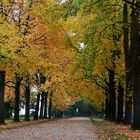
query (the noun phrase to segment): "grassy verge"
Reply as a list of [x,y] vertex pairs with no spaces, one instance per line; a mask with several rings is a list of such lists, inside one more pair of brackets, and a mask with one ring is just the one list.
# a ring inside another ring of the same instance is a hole
[[49,121],[45,119],[41,120],[36,120],[26,121],[28,122],[21,120],[23,121],[15,122],[11,121],[13,120],[6,120],[6,123],[2,125],[0,125],[0,132],[6,130],[10,129],[14,129],[28,126],[42,123]]
[[140,138],[140,132],[139,132],[139,136],[137,136],[136,138],[135,132],[130,129],[130,126],[126,126],[121,124],[118,124],[107,121],[100,119],[92,119],[91,118],[92,122],[97,129],[96,128],[96,132],[99,136],[101,140],[132,140],[138,138]]

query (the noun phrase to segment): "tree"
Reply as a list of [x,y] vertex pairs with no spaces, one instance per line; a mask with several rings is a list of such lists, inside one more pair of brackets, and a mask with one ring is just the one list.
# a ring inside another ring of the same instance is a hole
[[28,83],[25,88],[25,101],[26,103],[25,108],[26,106],[25,111],[25,119],[26,121],[30,121],[30,87],[29,83]]
[[[139,42],[140,37],[139,32],[139,9],[136,8],[138,7],[132,6],[131,19],[132,20],[131,23],[131,53],[132,59],[131,57],[132,67],[132,81],[133,97],[134,114],[133,121],[133,128],[136,129],[140,129],[140,124],[139,119],[140,115],[139,106],[139,101],[140,97],[139,92],[140,91],[139,78],[140,71],[139,70],[140,65],[139,64],[139,59],[140,53],[139,55],[140,49],[139,51],[139,46],[140,40]],[[136,5],[139,5],[139,1],[136,1]]]
[[5,90],[4,92],[5,86],[5,71],[0,71],[0,124],[4,124],[5,122],[5,117],[4,104],[4,94]]
[[50,93],[49,98],[49,103],[48,114],[48,118],[51,119],[52,107],[52,93]]
[[131,51],[130,53],[129,40],[129,33],[128,18],[128,8],[127,3],[124,3],[123,17],[124,27],[123,26],[124,34],[124,49],[125,59],[125,63],[126,79],[126,98],[125,113],[125,123],[127,124],[131,124],[132,118],[132,102],[131,87],[132,86],[131,83],[132,85],[131,80],[131,69],[130,64],[131,66],[131,62],[130,58],[131,59],[130,55]]
[[44,104],[44,98],[45,94],[44,96],[45,93],[43,91],[41,94],[41,101],[40,114],[40,119],[44,118],[43,117]]
[[21,81],[22,79],[17,75],[16,74],[16,78],[15,91],[15,108],[14,121],[19,121],[19,106],[20,92],[20,87]]
[[[0,55],[1,59],[0,63],[1,65],[0,69],[1,73],[1,98],[0,102],[1,106],[1,124],[4,123],[5,114],[4,111],[4,98],[5,94],[4,96],[5,90],[5,78],[6,70],[9,66],[9,63],[10,65],[12,58],[13,60],[13,54],[16,49],[16,47],[13,47],[19,43],[16,42],[20,40],[19,39],[17,35],[16,36],[17,31],[14,25],[8,25],[10,24],[6,21],[2,21],[4,20],[2,15],[0,15],[1,22],[3,22],[0,27],[1,29],[1,36],[0,51]],[[15,39],[14,37],[15,35]],[[13,42],[12,40],[13,40],[14,40]],[[11,40],[12,42],[11,44]]]
[[118,101],[117,105],[118,103],[118,107],[117,114],[118,112],[117,117],[117,122],[123,122],[123,108],[124,104],[123,106],[124,102],[124,89],[120,82],[117,84],[119,84],[118,87]]
[[45,96],[44,99],[45,97],[44,102],[44,114],[43,118],[46,119],[47,117],[47,110],[48,98],[48,92],[45,92],[44,95]]

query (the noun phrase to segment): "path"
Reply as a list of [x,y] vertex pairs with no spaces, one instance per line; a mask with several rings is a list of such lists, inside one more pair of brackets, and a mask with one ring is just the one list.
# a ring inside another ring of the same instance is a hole
[[43,124],[35,125],[30,126],[21,128],[4,131],[0,133],[0,140],[99,140],[97,137],[96,133],[95,135],[95,129],[91,122],[89,118],[79,117],[74,117],[76,118],[64,119],[53,121],[47,122]]

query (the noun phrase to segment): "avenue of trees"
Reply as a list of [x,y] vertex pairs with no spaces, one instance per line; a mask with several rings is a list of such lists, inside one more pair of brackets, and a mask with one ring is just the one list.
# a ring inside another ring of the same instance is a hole
[[[70,43],[76,51],[78,49],[79,56],[79,70],[82,71],[86,81],[90,83],[90,88],[87,89],[92,89],[91,85],[93,85],[95,89],[89,92],[94,94],[88,94],[87,90],[82,93],[83,97],[94,104],[97,100],[98,107],[103,105],[100,103],[104,103],[105,111],[105,119],[116,122],[120,123],[131,124],[133,129],[140,129],[140,124],[139,120],[140,116],[140,111],[139,107],[140,103],[140,91],[139,76],[140,72],[139,53],[140,53],[139,46],[140,41],[139,30],[140,23],[139,19],[140,7],[140,0],[109,0],[101,0],[83,1],[78,0],[76,1],[72,1],[69,6],[67,14],[68,18],[68,23],[71,27],[72,32],[76,34],[71,37],[69,37]],[[81,42],[85,44],[80,49],[74,44]],[[98,101],[96,98],[96,101],[94,97],[98,97]],[[100,93],[104,93],[104,96]],[[105,101],[100,100],[101,98]]]
[[[66,47],[64,48],[63,44],[64,32],[61,26],[61,16],[56,13],[52,16],[52,15],[47,14],[50,8],[45,1],[32,1],[34,0],[24,1],[21,0],[17,1],[13,1],[5,0],[0,2],[0,30],[1,34],[0,53],[0,122],[2,125],[5,121],[5,116],[4,101],[9,102],[14,108],[14,121],[19,121],[20,119],[19,113],[20,107],[20,103],[24,101],[26,106],[25,111],[25,120],[28,121],[30,120],[30,108],[31,104],[36,103],[34,109],[35,107],[34,119],[41,119],[47,117],[47,109],[48,111],[48,117],[51,118],[51,110],[52,106],[56,106],[59,111],[63,111],[67,106],[74,104],[77,99],[77,94],[70,95],[69,92],[70,88],[65,84],[71,82],[68,69],[70,69],[71,65],[76,61],[76,57],[70,48]],[[49,2],[50,6],[57,6],[58,4],[53,2]],[[30,90],[34,87],[34,88],[38,91],[34,93]],[[57,23],[54,23],[54,20],[57,20]],[[39,105],[40,99],[41,101],[41,105]]]
[[[32,102],[36,102],[35,107],[34,119],[38,119],[47,118],[47,111],[50,119],[51,117],[51,108],[55,107],[60,114],[68,107],[75,104],[81,98],[94,106],[98,110],[104,110],[105,114],[105,119],[111,121],[120,123],[131,124],[133,129],[140,129],[140,107],[140,50],[139,46],[140,40],[140,36],[139,32],[140,28],[140,0],[77,0],[59,1],[51,0],[47,1],[43,0],[38,1],[30,0],[1,0],[0,3],[0,85],[0,124],[5,123],[5,115],[4,102],[7,101],[14,106],[14,121],[20,121],[19,112],[21,99],[25,101],[25,120],[30,121],[30,106]],[[35,85],[37,89],[37,93],[32,93],[31,89]],[[41,106],[39,104],[41,98]]]

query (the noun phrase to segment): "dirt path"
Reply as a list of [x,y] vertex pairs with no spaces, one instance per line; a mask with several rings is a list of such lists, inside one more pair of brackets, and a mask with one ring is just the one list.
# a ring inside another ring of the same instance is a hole
[[95,132],[94,127],[91,122],[89,118],[79,117],[75,118],[65,119],[54,121],[52,121],[42,124],[30,126],[16,129],[4,131],[1,133],[0,134],[0,140],[99,140],[97,136],[94,132]]

